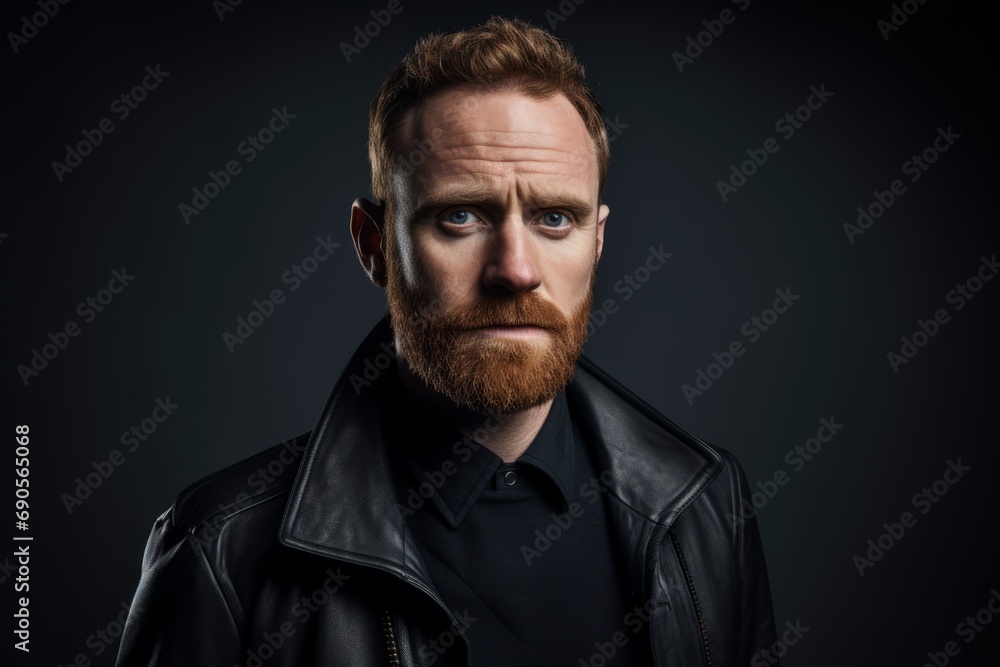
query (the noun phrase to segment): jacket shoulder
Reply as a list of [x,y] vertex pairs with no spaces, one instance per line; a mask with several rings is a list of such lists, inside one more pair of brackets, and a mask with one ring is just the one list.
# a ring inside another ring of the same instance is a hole
[[664,433],[674,443],[691,451],[711,462],[717,470],[728,458],[735,461],[730,454],[718,446],[710,444],[681,427],[639,396],[619,382],[586,355],[580,355],[577,364],[578,368],[584,371],[583,377],[590,381],[586,384],[590,392],[597,390],[602,393],[595,400],[604,407],[611,408],[613,403],[625,409],[627,415],[633,418],[638,418]]
[[238,513],[249,510],[277,497],[287,496],[299,467],[303,453],[311,433],[307,432],[280,443],[200,479],[179,493],[167,515],[171,523],[180,530],[194,533],[211,525],[217,526]]

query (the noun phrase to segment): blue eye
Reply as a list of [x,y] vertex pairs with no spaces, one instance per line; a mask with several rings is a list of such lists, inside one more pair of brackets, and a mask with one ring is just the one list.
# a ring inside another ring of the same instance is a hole
[[554,227],[559,227],[564,221],[568,222],[567,215],[560,213],[552,212],[544,215],[542,219],[543,223],[547,226]]
[[471,213],[467,210],[459,210],[451,213],[445,217],[448,222],[461,225],[469,221]]

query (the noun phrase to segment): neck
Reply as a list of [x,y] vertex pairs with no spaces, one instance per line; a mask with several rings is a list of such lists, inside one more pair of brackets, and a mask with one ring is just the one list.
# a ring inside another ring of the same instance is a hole
[[513,462],[526,451],[539,432],[549,413],[553,400],[521,411],[502,414],[486,415],[457,404],[449,398],[429,388],[424,381],[413,373],[403,358],[399,356],[397,366],[399,378],[406,392],[416,400],[426,406],[433,417],[448,422],[457,430],[491,451],[507,463]]

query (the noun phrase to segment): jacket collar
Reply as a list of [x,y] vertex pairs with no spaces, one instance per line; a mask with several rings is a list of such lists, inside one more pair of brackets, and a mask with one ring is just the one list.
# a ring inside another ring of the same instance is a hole
[[[414,485],[428,482],[427,473],[435,470],[442,480],[433,483],[435,490],[429,498],[443,519],[453,528],[457,528],[484,492],[494,481],[503,464],[502,458],[429,412],[427,406],[416,402],[407,393],[396,375],[398,369],[395,361],[386,371],[385,409],[394,416],[386,422],[386,429],[390,432],[391,456],[398,457],[409,469]],[[562,512],[567,511],[578,472],[576,466],[577,446],[564,392],[559,391],[539,431],[525,452],[517,458],[516,464],[530,466],[539,471],[558,496]],[[448,470],[451,465],[451,472],[442,476],[440,471]],[[458,455],[460,447],[464,447],[463,458]]]
[[[382,430],[380,390],[395,353],[387,315],[374,327],[343,370],[311,434],[286,507],[278,538],[283,544],[321,555],[389,570],[406,579],[415,577],[433,591],[410,532],[397,506]],[[608,491],[647,523],[642,532],[657,524],[668,526],[720,471],[722,466],[720,455],[699,440],[686,433],[603,372],[586,357],[581,357],[566,393],[570,414],[581,423],[596,449],[600,470],[610,473]],[[640,534],[633,518],[615,521],[615,530],[638,558]]]

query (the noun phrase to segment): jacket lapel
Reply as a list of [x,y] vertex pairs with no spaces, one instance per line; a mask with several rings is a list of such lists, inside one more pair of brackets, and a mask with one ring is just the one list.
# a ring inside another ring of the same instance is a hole
[[318,554],[387,570],[416,580],[430,591],[434,590],[410,532],[397,508],[382,432],[379,395],[381,382],[394,352],[388,320],[384,316],[352,356],[337,382],[312,432],[291,492],[279,533],[279,540],[286,545]]
[[[372,377],[380,367],[392,369],[388,358],[395,354],[387,317],[383,317],[355,352],[339,378],[313,430],[287,504],[279,535],[281,543],[317,554],[384,569],[410,579],[429,592],[435,591],[402,514],[398,511],[383,440],[379,396],[385,373]],[[703,442],[683,431],[582,356],[566,392],[571,414],[576,418],[594,446],[600,470],[611,472],[610,494],[618,501],[610,504],[612,529],[636,585],[650,591],[646,567],[651,564],[649,545],[654,527],[661,536],[677,516],[721,471],[721,458]]]
[[609,471],[611,481],[607,492],[613,500],[607,504],[611,527],[620,561],[628,566],[633,597],[644,602],[653,597],[654,570],[659,543],[679,513],[692,502],[722,470],[722,457],[704,443],[677,426],[605,373],[585,356],[581,356],[572,381],[566,391],[571,413],[585,431],[596,454],[600,472]]
[[655,523],[670,525],[676,517],[714,478],[722,469],[722,458],[703,442],[671,422],[608,375],[583,355],[579,360],[573,379],[566,391],[571,406],[575,408],[574,417],[581,420],[591,437],[603,469],[610,470],[614,480],[612,487],[613,494],[632,509]]

